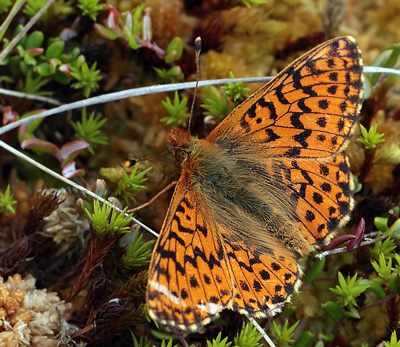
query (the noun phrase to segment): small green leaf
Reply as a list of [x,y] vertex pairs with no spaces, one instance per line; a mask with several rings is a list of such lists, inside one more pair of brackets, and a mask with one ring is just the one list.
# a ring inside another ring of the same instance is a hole
[[[13,1],[14,0],[4,0],[0,1],[0,14],[3,13],[7,12],[9,11],[9,7],[10,7]],[[0,40],[2,37],[1,35]]]
[[29,35],[28,36],[24,46],[25,49],[27,50],[40,47],[42,44],[44,40],[44,35],[42,32],[38,31],[34,31]]
[[373,149],[380,143],[384,142],[385,140],[381,138],[385,135],[377,132],[377,125],[376,123],[373,127],[372,125],[368,131],[367,130],[364,126],[360,124],[360,128],[362,136],[360,136],[357,140],[368,150]]
[[398,341],[396,333],[396,331],[393,331],[391,335],[391,337],[390,342],[383,341],[383,343],[384,347],[400,347],[400,341]]
[[138,164],[133,167],[131,174],[129,176],[124,170],[123,174],[123,178],[118,182],[118,186],[114,195],[118,195],[125,199],[126,202],[135,201],[134,195],[136,191],[147,189],[147,187],[141,184],[148,180],[144,177],[151,169],[151,167],[146,169],[141,172],[137,174]]
[[387,295],[385,291],[380,284],[372,282],[373,281],[365,280],[371,283],[369,284],[368,289],[368,290],[376,294],[379,298],[380,299],[385,299]]
[[227,342],[228,338],[229,337],[227,337],[222,340],[221,341],[222,336],[220,331],[216,338],[211,341],[213,342],[207,341],[207,347],[228,347],[230,346],[232,342]]
[[25,54],[23,58],[24,58],[24,61],[26,65],[36,65],[37,61],[36,60],[34,57],[30,56],[27,54]]
[[298,320],[296,323],[289,327],[288,324],[289,324],[287,319],[282,327],[273,321],[272,320],[273,327],[278,338],[277,343],[277,345],[282,346],[290,346],[288,345],[295,341],[293,340],[294,330],[298,324],[299,322]]
[[173,61],[178,61],[181,57],[183,52],[183,48],[182,39],[178,37],[175,37],[170,43],[167,47],[166,51],[166,55],[164,61],[168,64],[169,64]]
[[14,199],[10,193],[10,185],[8,185],[4,193],[0,193],[0,216],[1,214],[6,216],[10,214],[15,213],[14,205],[16,205],[18,201],[14,200]]
[[391,227],[387,230],[387,234],[391,235],[391,237],[397,240],[400,239],[400,219],[399,219],[395,221]]
[[361,317],[359,313],[356,309],[355,307],[348,307],[346,312],[345,310],[344,313],[343,313],[345,317],[355,319],[360,319]]
[[371,261],[371,264],[377,273],[380,278],[379,282],[375,278],[375,282],[380,283],[388,283],[390,280],[392,276],[392,259],[394,258],[390,257],[386,258],[384,253],[382,251],[379,255],[379,257],[378,262],[374,261]]
[[319,339],[323,339],[322,340],[330,342],[334,340],[335,336],[335,334],[331,333],[319,333],[318,335]]
[[150,250],[155,241],[153,240],[149,241],[145,243],[142,242],[143,236],[142,234],[137,233],[134,238],[133,242],[128,245],[125,250],[125,254],[122,256],[121,261],[122,264],[125,269],[131,271],[138,268],[147,266],[149,265],[152,254]]
[[47,48],[46,53],[46,60],[48,61],[51,59],[55,59],[53,58],[59,59],[64,50],[65,46],[65,43],[62,41],[58,41],[54,42]]
[[397,293],[397,295],[400,291],[400,285],[399,276],[396,272],[396,274],[393,274],[390,280],[389,285],[390,288],[393,293]]
[[[28,127],[27,125],[27,130],[29,133],[33,133],[39,125],[43,122],[44,118],[39,118],[29,123]],[[21,118],[26,118],[40,113],[46,111],[46,109],[36,109],[38,110],[31,111],[24,114],[23,114]]]
[[357,279],[357,273],[352,277],[348,277],[347,280],[343,276],[340,271],[338,274],[339,285],[334,288],[328,288],[333,292],[338,295],[338,304],[343,307],[349,306],[349,310],[350,309],[357,305],[355,299],[369,287],[366,285],[360,284],[363,279]]
[[233,3],[241,3],[247,7],[250,8],[253,6],[259,5],[267,3],[267,0],[233,0]]
[[363,90],[364,91],[363,96],[364,99],[367,99],[372,95],[373,89],[371,82],[368,76],[364,75]]
[[139,339],[138,341],[132,331],[131,334],[133,342],[133,346],[136,347],[150,347],[151,341],[148,341],[147,338],[144,338],[140,337],[140,341]]
[[184,97],[180,101],[179,95],[177,91],[175,91],[173,104],[168,96],[165,101],[161,101],[163,105],[170,115],[169,117],[165,117],[160,120],[168,124],[173,124],[177,126],[184,126],[190,116],[187,106],[188,98]]
[[53,68],[49,63],[45,62],[36,66],[34,69],[35,72],[44,77],[46,77],[50,76],[54,73],[54,69]]
[[118,38],[119,37],[118,33],[114,31],[114,30],[100,24],[96,23],[94,25],[95,29],[100,35],[109,40],[114,40]]
[[314,339],[314,334],[308,331],[304,331],[299,337],[294,344],[294,347],[310,347]]
[[393,252],[396,248],[396,244],[394,239],[390,237],[387,237],[383,242],[381,241],[375,243],[371,253],[372,258],[376,260],[379,260],[380,255],[383,254],[386,260],[387,259],[392,258],[393,254]]
[[96,69],[97,63],[95,62],[90,68],[85,61],[79,69],[72,67],[70,68],[71,72],[71,76],[77,80],[74,84],[73,82],[72,87],[76,89],[83,89],[83,93],[85,97],[89,97],[91,92],[99,88],[98,81],[102,79],[102,77],[97,75],[99,75],[100,71]]
[[331,301],[327,301],[326,303],[322,305],[323,308],[328,315],[333,319],[337,321],[339,321],[342,319],[343,315],[343,314],[339,306],[335,303]]
[[128,43],[131,49],[136,50],[139,48],[138,42],[137,42],[136,38],[136,34],[135,34],[127,28],[125,27],[123,27],[123,32],[128,41]]
[[[378,66],[388,68],[393,68],[395,65],[399,57],[400,53],[400,44],[396,43],[391,45],[374,61],[373,66]],[[370,79],[372,86],[376,86],[375,85],[378,81],[381,75],[380,73],[372,73],[374,74],[370,74]]]
[[107,145],[107,137],[104,135],[102,135],[100,130],[101,128],[107,120],[106,118],[102,119],[100,115],[96,115],[93,111],[88,119],[86,108],[83,108],[81,122],[70,122],[75,131],[74,139],[82,140],[89,143],[88,151],[93,155],[94,151],[93,146],[100,144]]
[[106,4],[99,4],[99,0],[78,0],[79,5],[78,6],[82,11],[82,15],[85,16],[89,16],[95,22],[98,12],[105,8]]
[[[240,102],[249,97],[248,93],[251,89],[247,88],[243,82],[237,82],[233,83],[227,82],[226,86],[221,87],[222,90],[224,90],[226,94],[229,99],[230,100],[235,103],[235,106]],[[230,72],[230,78],[234,79],[234,76],[232,72]]]
[[46,3],[47,0],[27,0],[25,8],[23,11],[26,14],[30,17],[32,17],[38,12],[39,12]]
[[119,213],[113,207],[108,204],[103,203],[101,207],[98,200],[93,200],[93,208],[92,212],[85,209],[86,212],[92,222],[92,227],[100,237],[101,236],[108,234],[124,233],[129,232],[129,226],[128,226],[131,222],[130,218],[125,216],[123,212]]
[[374,225],[376,228],[384,233],[389,229],[387,225],[387,222],[388,218],[386,217],[375,217],[374,220]]
[[227,97],[225,93],[220,97],[220,92],[214,85],[209,87],[204,87],[201,96],[202,103],[203,102],[201,106],[207,110],[204,114],[219,118],[223,118],[227,116],[232,111],[236,104],[230,106]]
[[160,77],[166,80],[167,82],[174,83],[182,81],[184,77],[184,75],[180,66],[177,65],[167,70],[164,68],[159,69],[154,67],[154,69]]
[[[160,340],[167,339],[172,339],[176,335],[169,333],[153,329],[150,329],[151,334],[155,337]],[[155,320],[154,322],[158,327],[158,324]]]
[[253,325],[252,321],[251,321],[246,324],[247,323],[243,323],[240,332],[236,335],[234,339],[234,343],[235,347],[237,346],[254,347],[261,347],[263,343],[260,343],[262,336]]
[[320,274],[323,270],[325,265],[326,258],[325,257],[321,259],[316,259],[314,264],[307,272],[304,277],[304,282],[306,283],[310,283],[314,281]]

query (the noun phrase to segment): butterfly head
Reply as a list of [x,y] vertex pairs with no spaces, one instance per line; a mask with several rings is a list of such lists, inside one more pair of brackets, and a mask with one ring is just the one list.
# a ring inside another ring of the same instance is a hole
[[190,135],[190,134],[187,130],[179,128],[175,128],[170,131],[168,136],[168,140],[170,148],[174,150],[176,159],[182,164],[187,160],[191,153],[193,149],[193,141],[194,137]]

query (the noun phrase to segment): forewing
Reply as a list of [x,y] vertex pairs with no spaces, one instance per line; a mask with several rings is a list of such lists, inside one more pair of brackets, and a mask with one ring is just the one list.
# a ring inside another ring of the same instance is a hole
[[208,139],[231,152],[241,152],[258,151],[261,155],[269,157],[310,158],[321,158],[333,156],[345,149],[357,120],[362,101],[362,62],[357,44],[352,37],[342,37],[325,42],[297,59],[268,83],[239,106],[209,135]]
[[230,306],[232,298],[232,281],[223,248],[213,225],[206,217],[207,212],[200,196],[195,196],[183,173],[178,183],[159,237],[155,246],[149,270],[149,280],[147,290],[147,305],[151,317],[163,324],[176,327],[187,331],[194,330],[216,317],[220,311]]

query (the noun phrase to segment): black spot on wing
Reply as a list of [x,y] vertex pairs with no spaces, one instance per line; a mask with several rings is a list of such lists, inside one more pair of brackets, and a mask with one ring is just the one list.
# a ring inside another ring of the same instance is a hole
[[281,136],[277,135],[271,128],[267,128],[266,127],[265,132],[267,136],[267,138],[262,142],[266,143],[273,142],[281,138]]
[[307,148],[308,146],[307,140],[310,135],[311,137],[312,131],[313,130],[307,129],[301,133],[294,136],[293,137],[294,140],[300,144],[303,148]]

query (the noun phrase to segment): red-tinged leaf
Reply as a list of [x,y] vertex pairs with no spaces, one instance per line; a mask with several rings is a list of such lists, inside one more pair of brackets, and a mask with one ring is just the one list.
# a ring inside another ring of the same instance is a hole
[[343,235],[330,240],[332,241],[328,244],[327,249],[330,250],[335,248],[344,243],[348,241],[357,238],[353,235]]
[[399,218],[396,214],[394,210],[389,210],[388,215],[387,227],[388,225],[389,229]]
[[[27,130],[29,133],[33,133],[39,125],[40,125],[44,118],[40,118],[29,122],[27,126]],[[25,118],[47,111],[47,109],[35,109],[37,110],[30,111],[24,114],[23,114],[21,118]]]
[[61,39],[66,42],[70,41],[71,39],[76,37],[77,35],[77,31],[73,29],[69,28],[66,28],[62,30],[60,36]]
[[32,135],[31,134],[27,129],[25,124],[21,124],[21,125],[18,130],[18,139],[21,144],[24,140],[31,139],[32,139]]
[[17,112],[12,110],[11,106],[8,106],[4,108],[3,115],[3,125],[5,125],[9,123],[15,122],[19,117]]
[[59,150],[58,147],[51,143],[50,142],[32,138],[33,139],[27,139],[22,141],[21,146],[22,149],[29,149],[34,151],[39,154],[46,153],[54,154],[56,155]]
[[147,12],[144,16],[143,21],[143,39],[146,43],[151,41],[152,37],[152,29],[150,13]]
[[360,222],[359,222],[353,235],[356,237],[348,242],[350,243],[348,244],[346,249],[349,251],[351,251],[359,247],[360,243],[363,241],[365,232],[365,222],[364,218],[361,218]]
[[75,162],[74,161],[70,161],[62,170],[62,175],[66,178],[71,179],[69,178],[79,177],[83,177],[85,173],[84,170],[80,169],[77,170],[75,166]]
[[72,76],[71,75],[70,66],[72,65],[69,63],[65,64],[60,65],[59,70],[61,72],[68,77]]
[[54,58],[52,59],[50,59],[49,62],[52,67],[53,67],[54,71],[55,71],[56,68],[62,63],[61,60]]
[[128,11],[124,13],[124,21],[123,28],[125,28],[129,31],[131,31],[133,28],[133,17],[131,12],[129,11]]
[[112,40],[114,40],[118,38],[118,33],[111,29],[97,23],[94,24],[95,29],[99,34],[107,39]]
[[74,160],[76,156],[86,149],[89,145],[87,142],[80,140],[76,140],[68,143],[63,146],[60,150],[59,155],[59,159],[61,163],[61,167],[65,167],[67,163],[68,163]]
[[37,56],[43,53],[44,49],[42,48],[34,48],[27,50],[25,53],[28,55],[34,57],[32,56]]
[[118,24],[119,18],[119,14],[117,10],[114,6],[110,5],[108,5],[108,10],[109,8],[110,12],[107,18],[106,23],[107,27],[111,29],[113,29],[117,28],[119,23]]

